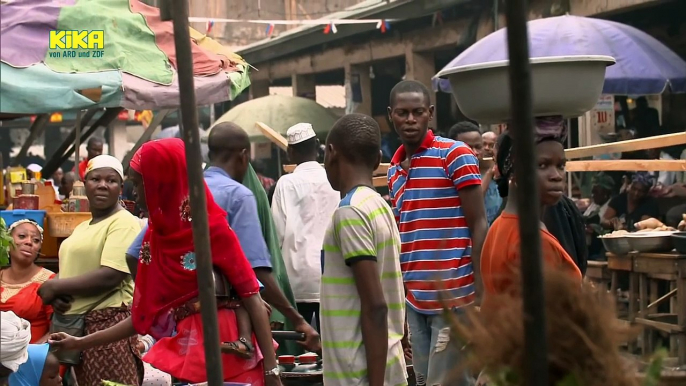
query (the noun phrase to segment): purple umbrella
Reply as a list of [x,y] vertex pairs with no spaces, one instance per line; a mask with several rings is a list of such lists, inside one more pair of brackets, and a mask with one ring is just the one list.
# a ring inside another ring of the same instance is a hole
[[[603,94],[624,95],[637,95],[662,94],[668,86],[673,93],[686,93],[686,62],[662,43],[649,35],[631,26],[607,20],[567,15],[535,20],[528,22],[530,57],[542,57],[576,55],[606,55],[616,58],[616,64],[607,68],[603,90]],[[448,64],[439,73],[458,67],[508,59],[506,29],[500,29],[475,43]],[[447,79],[434,78],[433,85],[435,91],[450,92],[450,85]]]

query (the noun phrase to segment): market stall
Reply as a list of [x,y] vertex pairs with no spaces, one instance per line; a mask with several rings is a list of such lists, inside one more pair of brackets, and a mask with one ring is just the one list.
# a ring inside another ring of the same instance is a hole
[[[46,179],[73,154],[79,159],[79,148],[95,130],[108,125],[122,113],[129,115],[129,110],[158,110],[146,124],[145,131],[133,150],[149,139],[167,114],[180,106],[179,60],[174,45],[173,23],[160,20],[160,10],[136,0],[72,2],[43,1],[38,9],[31,0],[18,0],[2,5],[3,21],[0,32],[3,37],[0,65],[3,80],[0,91],[0,117],[5,119],[38,114],[30,130],[31,134],[19,154],[25,154],[32,141],[42,133],[50,113],[62,111],[79,111],[74,129],[41,171]],[[248,63],[215,41],[189,27],[188,38],[192,56],[194,88],[198,104],[211,104],[232,99],[249,86]],[[8,208],[35,211],[22,213],[36,215],[39,223],[45,222],[46,235],[41,262],[55,265],[60,241],[69,236],[75,226],[90,219],[87,206],[71,212],[62,211],[54,189],[38,179],[30,182],[13,172],[7,172]],[[52,36],[59,30],[100,31],[104,37],[104,42],[89,32],[81,47],[71,47],[68,39]],[[23,183],[36,189],[37,202],[28,207],[14,204]],[[9,220],[17,217],[16,211],[5,215]]]

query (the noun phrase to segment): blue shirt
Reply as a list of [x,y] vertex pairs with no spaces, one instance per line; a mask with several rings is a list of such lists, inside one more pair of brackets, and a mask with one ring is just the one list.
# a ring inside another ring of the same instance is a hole
[[245,255],[253,268],[272,268],[269,250],[263,236],[260,220],[258,215],[256,199],[253,194],[248,188],[232,179],[222,168],[211,166],[204,173],[205,181],[209,188],[215,201],[228,215],[228,222],[237,237]]
[[142,230],[127,250],[126,254],[137,259],[139,259],[140,252],[142,247],[143,240],[146,232],[148,228],[148,224],[146,223]]
[[501,198],[495,181],[490,181],[485,197],[485,208],[487,219],[489,227],[497,217],[501,207],[502,203],[502,198]]
[[[230,178],[225,171],[217,167],[210,167],[204,172],[205,180],[212,194],[215,201],[228,215],[228,222],[235,233],[246,257],[253,268],[271,268],[271,258],[263,236],[257,209],[256,199],[251,191],[246,187]],[[147,223],[143,230],[137,237],[129,248],[127,254],[138,259],[142,245],[143,238],[147,229]]]

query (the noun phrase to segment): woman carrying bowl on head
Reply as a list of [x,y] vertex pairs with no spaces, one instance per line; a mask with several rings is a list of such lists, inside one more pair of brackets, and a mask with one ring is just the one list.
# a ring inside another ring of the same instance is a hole
[[[113,326],[132,315],[130,305],[133,299],[133,284],[125,257],[126,251],[141,230],[139,220],[122,207],[119,202],[123,181],[123,166],[117,159],[108,155],[101,155],[88,160],[84,183],[92,217],[91,221],[82,222],[62,244],[59,253],[59,278],[44,283],[38,292],[45,304],[51,304],[61,297],[73,297],[69,309],[62,313],[56,311],[52,321],[52,332],[66,331],[72,334],[88,336]],[[136,337],[111,343],[108,347],[56,353],[61,363],[73,365],[79,386],[98,386],[105,380],[128,385],[140,385],[143,378],[143,365],[138,351]]]
[[[501,196],[508,197],[507,203],[502,213],[493,223],[484,242],[481,258],[481,269],[485,292],[482,310],[494,309],[489,299],[495,295],[507,293],[512,289],[514,272],[521,261],[520,248],[521,242],[518,222],[520,216],[527,216],[527,213],[520,213],[517,207],[517,181],[514,173],[515,159],[513,152],[513,140],[507,131],[498,140],[497,166],[501,176],[496,180]],[[562,117],[537,118],[536,137],[536,144],[538,168],[537,172],[541,210],[541,215],[545,214],[545,209],[556,205],[564,195],[565,159],[563,141],[566,136],[566,126]],[[541,218],[530,220],[539,222],[542,246],[542,256],[547,264],[565,271],[581,283],[582,275],[574,260],[555,237],[548,231]]]
[[11,265],[0,270],[0,311],[11,311],[21,318],[31,322],[31,343],[45,343],[48,337],[50,321],[53,311],[52,307],[43,303],[38,293],[39,286],[56,275],[52,272],[39,266],[35,263],[42,246],[43,236],[43,230],[41,226],[32,220],[24,219],[16,222],[9,226],[8,233],[12,236],[13,242],[9,254]]

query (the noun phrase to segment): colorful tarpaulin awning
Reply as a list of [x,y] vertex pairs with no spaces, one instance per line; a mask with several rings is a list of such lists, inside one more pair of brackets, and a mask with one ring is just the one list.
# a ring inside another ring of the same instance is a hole
[[[23,114],[103,107],[121,107],[140,110],[149,109],[174,108],[179,104],[178,85],[172,23],[161,21],[158,9],[144,4],[137,0],[16,0],[1,5],[0,32],[0,112]],[[194,72],[198,105],[215,103],[232,99],[249,86],[248,66],[243,59],[195,30],[191,30]]]

